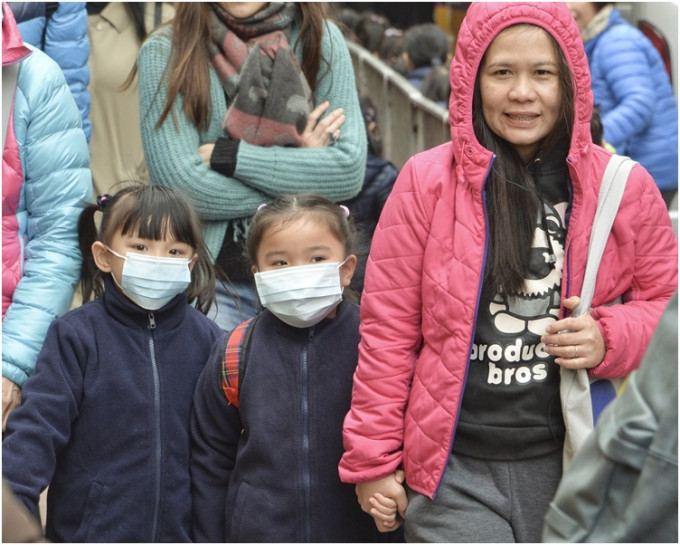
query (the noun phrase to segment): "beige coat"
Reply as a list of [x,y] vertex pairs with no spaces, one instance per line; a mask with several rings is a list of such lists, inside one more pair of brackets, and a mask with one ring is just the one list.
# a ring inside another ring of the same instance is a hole
[[[95,195],[109,192],[110,188],[118,182],[126,180],[140,180],[148,182],[148,174],[144,160],[139,121],[139,109],[136,79],[128,89],[121,90],[135,63],[140,44],[137,37],[134,23],[123,3],[111,2],[98,14],[89,16],[90,57],[89,62],[91,73],[89,89],[92,103],[90,117],[92,123],[91,154],[91,165]],[[145,6],[145,25],[148,33],[156,26],[155,2],[147,2]],[[174,8],[171,3],[162,3],[160,22],[166,22],[174,16]]]

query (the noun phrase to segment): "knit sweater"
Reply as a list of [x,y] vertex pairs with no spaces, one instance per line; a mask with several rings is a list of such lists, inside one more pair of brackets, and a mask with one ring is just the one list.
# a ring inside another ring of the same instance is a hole
[[[343,36],[335,25],[329,22],[324,27],[321,49],[322,59],[315,94],[315,105],[329,100],[329,111],[342,107],[347,121],[341,126],[338,144],[321,148],[259,147],[240,141],[234,177],[224,176],[203,163],[198,152],[199,146],[227,136],[221,125],[227,106],[223,88],[214,69],[209,68],[211,109],[205,128],[199,131],[184,115],[182,96],[177,96],[170,114],[159,128],[154,127],[166,102],[167,78],[167,65],[171,52],[171,28],[161,29],[151,36],[142,47],[138,56],[140,117],[143,145],[151,182],[181,189],[190,197],[204,223],[204,238],[214,258],[219,253],[229,221],[234,221],[237,234],[243,232],[244,220],[253,215],[259,205],[281,194],[313,191],[337,202],[357,195],[362,186],[366,159],[366,135],[358,100],[352,63]],[[296,44],[299,28],[294,24],[290,43]],[[295,48],[297,58],[301,61],[301,48],[298,43]]]

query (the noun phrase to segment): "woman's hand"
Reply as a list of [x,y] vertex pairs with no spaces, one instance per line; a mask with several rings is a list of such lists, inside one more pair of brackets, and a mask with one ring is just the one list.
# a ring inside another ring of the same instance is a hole
[[[602,362],[606,353],[606,346],[600,330],[596,322],[588,312],[579,317],[571,317],[554,322],[546,328],[546,334],[541,337],[541,341],[545,343],[545,351],[556,357],[555,362],[561,366],[571,369],[586,368],[593,368]],[[564,306],[573,311],[579,303],[581,298],[574,296],[563,301]]]
[[310,148],[321,147],[334,144],[340,137],[340,128],[344,123],[346,118],[341,108],[332,111],[321,120],[319,120],[323,114],[327,111],[330,105],[328,101],[325,101],[309,113],[306,127],[301,136],[302,140],[301,146]]
[[203,162],[210,168],[210,161],[213,150],[215,146],[214,142],[209,144],[204,144],[199,147],[199,154]]

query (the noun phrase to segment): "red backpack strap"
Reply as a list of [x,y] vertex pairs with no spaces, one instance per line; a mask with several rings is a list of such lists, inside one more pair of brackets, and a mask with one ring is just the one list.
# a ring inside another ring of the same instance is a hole
[[247,331],[252,319],[242,323],[233,330],[228,339],[222,364],[222,388],[229,403],[237,408],[239,407],[239,401],[238,397],[239,387],[239,362],[241,358],[242,347],[246,336]]

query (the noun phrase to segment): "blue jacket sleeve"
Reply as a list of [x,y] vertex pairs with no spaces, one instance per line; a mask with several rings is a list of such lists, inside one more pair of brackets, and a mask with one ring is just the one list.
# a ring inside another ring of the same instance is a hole
[[88,63],[90,48],[88,34],[88,22],[86,6],[86,2],[59,2],[56,10],[47,23],[44,50],[61,68],[78,107],[81,116],[84,132],[89,143],[91,136],[91,125],[89,117],[91,102],[88,86],[90,81],[90,71]]
[[214,542],[221,543],[225,541],[225,508],[229,479],[234,466],[242,427],[238,410],[228,403],[221,387],[221,366],[226,340],[223,335],[215,343],[209,360],[197,382],[194,397],[191,424],[191,462],[192,514],[193,539],[197,542]]
[[18,283],[2,324],[2,346],[3,376],[22,386],[32,372],[49,325],[54,318],[67,312],[80,276],[81,257],[78,244],[77,227],[78,218],[86,202],[92,200],[92,187],[87,144],[81,127],[80,117],[63,75],[54,62],[42,52],[35,50],[21,64],[14,104],[14,125],[24,173],[23,207],[26,214],[28,239],[25,247],[22,279]]

